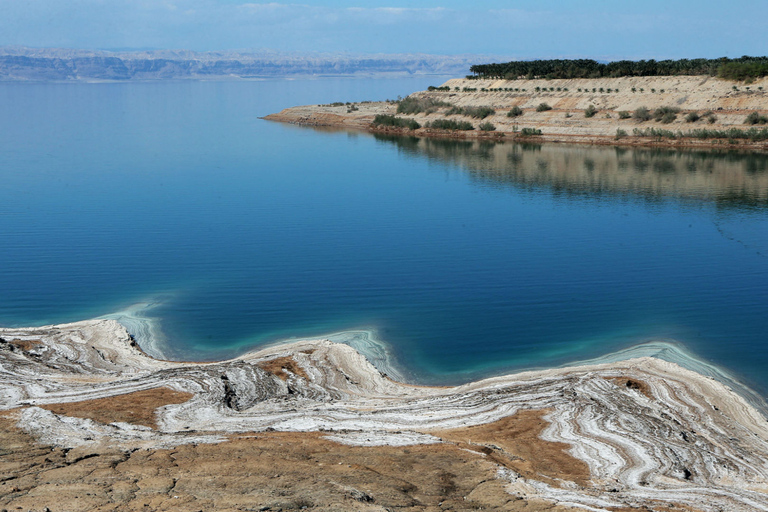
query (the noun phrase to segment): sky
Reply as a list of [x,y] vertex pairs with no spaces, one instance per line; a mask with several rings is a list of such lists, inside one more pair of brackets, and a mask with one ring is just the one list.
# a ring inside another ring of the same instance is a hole
[[627,58],[632,59],[768,55],[765,36],[768,25],[768,0],[716,2],[707,0],[559,0],[473,0],[373,1],[351,0],[306,1],[302,3],[231,0],[0,0],[0,45],[94,49],[187,49],[199,51],[258,49],[304,52],[477,54],[510,56],[519,59],[584,57],[605,60]]

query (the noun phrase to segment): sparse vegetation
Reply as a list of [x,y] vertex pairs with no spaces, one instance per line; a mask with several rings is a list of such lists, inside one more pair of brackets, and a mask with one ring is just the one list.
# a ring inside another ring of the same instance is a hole
[[420,128],[420,124],[413,119],[401,118],[390,115],[380,114],[376,115],[372,123],[375,126],[383,126],[404,128],[412,130]]
[[542,131],[540,129],[532,128],[523,128],[520,132],[521,137],[522,136],[531,136],[542,135]]
[[427,90],[430,91],[450,91],[450,87],[448,86],[443,86],[439,87],[433,86],[428,86]]
[[630,112],[626,111],[621,111],[617,114],[619,114],[619,119],[628,119],[632,117],[632,115]]
[[701,129],[692,130],[687,132],[675,131],[653,128],[641,129],[635,128],[632,133],[637,136],[653,137],[659,140],[666,139],[692,138],[703,139],[727,139],[729,143],[733,143],[737,140],[741,139],[756,142],[768,140],[768,128],[750,128],[746,130],[732,128],[725,130]]
[[598,111],[598,109],[593,105],[589,105],[587,109],[585,109],[584,114],[586,118],[590,118],[595,116]]
[[513,106],[509,111],[507,114],[508,117],[518,117],[522,115],[523,115],[523,110],[518,106]]
[[474,130],[474,126],[467,121],[457,121],[449,119],[437,119],[425,125],[426,127],[435,129],[465,131]]
[[626,131],[622,129],[618,128],[616,132],[615,139],[618,140],[628,135]]
[[464,115],[479,119],[483,119],[491,115],[495,114],[495,110],[493,108],[486,106],[482,106],[478,107],[464,107]]
[[702,114],[702,118],[706,119],[709,124],[713,124],[716,122],[717,118],[715,114],[711,110]]
[[744,124],[755,125],[759,124],[761,125],[768,124],[768,116],[761,115],[757,112],[752,112],[745,118]]
[[539,112],[547,111],[552,110],[552,107],[546,103],[541,103],[536,107],[536,111]]
[[689,123],[693,123],[697,121],[701,118],[699,114],[696,112],[689,112],[685,117],[685,121]]
[[435,112],[440,108],[445,107],[451,107],[452,105],[444,101],[438,100],[431,98],[419,98],[412,96],[403,99],[398,103],[397,113],[404,114],[417,114],[423,112],[427,114]]
[[668,124],[674,121],[677,117],[677,113],[679,113],[680,109],[676,107],[663,106],[655,109],[653,113],[653,117],[655,121],[660,122],[664,124]]
[[490,107],[485,106],[479,107],[462,107],[454,106],[445,112],[445,115],[464,115],[475,118],[479,119],[483,119],[495,113],[495,110]]
[[636,121],[642,122],[650,120],[652,116],[648,108],[643,106],[637,108],[634,112],[633,116]]
[[479,129],[486,132],[495,131],[496,129],[495,125],[489,122],[484,122],[479,125]]

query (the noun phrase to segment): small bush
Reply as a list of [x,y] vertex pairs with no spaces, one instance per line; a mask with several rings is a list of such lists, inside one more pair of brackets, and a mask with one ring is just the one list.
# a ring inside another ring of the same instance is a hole
[[686,115],[685,120],[685,121],[689,123],[693,123],[699,120],[700,119],[700,115],[696,112],[691,112]]
[[542,133],[540,129],[532,128],[523,128],[520,132],[521,137],[522,136],[529,136],[542,135]]
[[745,118],[744,124],[754,125],[758,124],[762,125],[764,124],[768,124],[768,117],[760,115],[758,112],[752,112]]
[[552,109],[552,107],[546,103],[541,103],[536,107],[536,111],[539,112],[548,111]]
[[404,114],[416,114],[422,112],[429,114],[435,112],[439,108],[453,106],[449,103],[431,98],[418,98],[410,96],[403,99],[398,103],[397,113]]
[[493,108],[486,106],[479,107],[464,107],[464,115],[479,119],[483,119],[491,115],[495,114],[495,110]]
[[630,112],[626,111],[620,111],[619,114],[619,119],[628,119],[632,117],[632,115]]
[[587,109],[585,109],[584,114],[586,118],[590,118],[595,116],[598,111],[594,105],[589,105]]
[[653,113],[653,117],[655,121],[665,123],[663,124],[668,124],[672,122],[676,119],[677,115],[680,111],[680,109],[676,107],[663,106],[655,109]]
[[717,118],[715,114],[710,110],[701,115],[703,116],[702,117],[706,119],[709,124],[713,124],[716,122]]
[[420,128],[419,123],[412,119],[399,118],[391,115],[386,115],[380,114],[375,116],[372,124],[376,126],[387,126],[404,128],[412,130]]
[[634,112],[633,117],[638,121],[642,122],[650,120],[652,116],[648,108],[643,106],[637,108]]
[[479,129],[486,132],[495,131],[496,129],[495,125],[489,122],[484,122],[479,125]]
[[667,112],[661,117],[660,122],[664,124],[669,124],[676,120],[677,116],[673,113],[671,112]]
[[616,140],[618,140],[628,135],[626,131],[622,129],[617,129],[615,137]]
[[513,106],[509,111],[507,114],[508,117],[518,117],[522,115],[523,115],[523,110],[518,106]]
[[458,121],[446,119],[439,119],[431,122],[432,123],[427,123],[426,127],[430,128],[446,130],[458,130],[462,131],[475,130],[472,124],[466,121]]

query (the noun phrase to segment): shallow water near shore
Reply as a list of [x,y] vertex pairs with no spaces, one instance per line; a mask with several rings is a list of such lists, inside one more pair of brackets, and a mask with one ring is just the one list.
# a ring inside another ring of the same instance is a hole
[[0,287],[0,326],[17,326],[64,322],[112,314],[141,302],[154,303],[144,311],[154,322],[144,335],[160,338],[158,350],[175,359],[219,359],[279,340],[351,331],[380,342],[381,359],[395,358],[408,380],[432,384],[458,382],[520,368],[544,367],[593,358],[651,340],[669,340],[684,346],[705,361],[723,367],[765,396],[768,392],[768,156],[759,155],[426,140],[294,127],[263,121],[259,117],[296,104],[391,98],[443,82],[443,77],[402,80],[344,80],[98,84],[0,84]]

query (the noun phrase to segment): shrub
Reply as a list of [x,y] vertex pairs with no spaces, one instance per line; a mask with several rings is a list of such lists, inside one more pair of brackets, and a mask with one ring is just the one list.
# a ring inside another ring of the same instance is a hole
[[495,114],[495,110],[493,108],[486,106],[479,107],[464,107],[464,115],[479,119],[483,119],[491,115]]
[[541,103],[537,106],[536,111],[539,112],[548,111],[552,109],[552,107],[546,103]]
[[518,106],[513,106],[509,111],[507,114],[508,117],[518,117],[522,115],[523,114],[523,110]]
[[690,112],[690,113],[686,115],[685,120],[686,122],[691,123],[698,121],[700,118],[699,114],[696,112]]
[[464,109],[462,107],[454,106],[453,106],[445,112],[446,117],[447,116],[454,115],[460,115],[464,113]]
[[622,129],[618,128],[616,132],[615,139],[618,140],[621,138],[625,137],[628,135],[626,131]]
[[520,132],[521,137],[522,136],[529,136],[542,135],[542,133],[540,129],[532,128],[523,128]]
[[631,90],[632,93],[634,93],[638,90],[634,87],[632,87]]
[[659,121],[663,123],[668,124],[675,120],[680,109],[676,107],[663,106],[658,108],[654,110],[653,115],[654,120],[658,122]]
[[428,86],[427,90],[430,91],[450,91],[450,87],[448,86],[437,87],[433,86]]
[[484,122],[479,125],[479,130],[487,132],[494,131],[497,129],[496,128],[492,123],[488,122]]
[[620,111],[619,114],[619,119],[628,119],[632,117],[632,115],[630,112],[626,111]]
[[702,117],[706,119],[708,123],[713,124],[716,122],[717,118],[715,114],[710,110],[701,115],[703,116]]
[[429,128],[448,130],[463,130],[461,131],[475,130],[472,124],[466,121],[458,121],[446,119],[439,119],[425,125]]
[[634,112],[633,117],[637,120],[641,122],[647,121],[652,118],[651,114],[648,108],[643,106],[637,108]]
[[444,107],[449,107],[453,106],[449,103],[431,98],[419,98],[411,96],[403,99],[398,103],[397,113],[406,114],[416,114],[422,112],[424,112],[428,114],[434,112],[439,108]]
[[667,112],[661,117],[660,122],[664,124],[669,124],[676,120],[677,117],[675,113],[671,112]]
[[764,124],[768,124],[768,117],[760,115],[758,112],[752,112],[745,118],[744,124],[754,125],[758,124],[762,125]]
[[589,105],[587,109],[584,112],[585,117],[588,118],[594,117],[598,111],[594,105]]
[[414,130],[420,128],[419,123],[412,119],[399,118],[391,115],[380,114],[375,116],[372,124],[376,126],[384,126],[399,127]]

